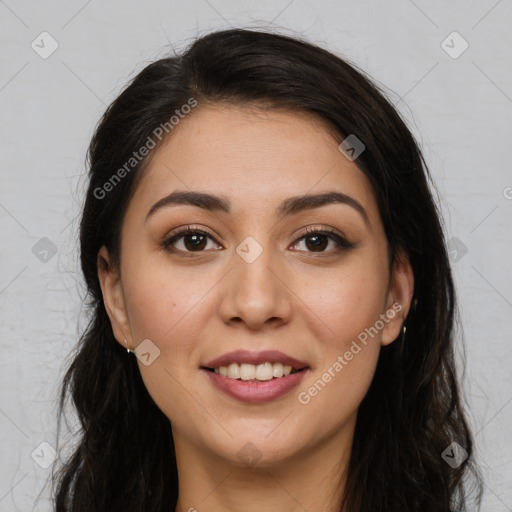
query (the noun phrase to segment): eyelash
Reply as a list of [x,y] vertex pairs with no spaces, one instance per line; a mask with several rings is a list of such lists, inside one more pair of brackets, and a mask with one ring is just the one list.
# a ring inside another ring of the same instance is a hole
[[[357,245],[348,241],[343,237],[338,234],[334,229],[320,229],[313,227],[311,227],[306,229],[304,233],[298,238],[296,240],[293,245],[297,244],[304,239],[316,235],[321,235],[325,236],[336,243],[337,247],[333,250],[329,251],[321,251],[317,252],[313,251],[297,251],[300,252],[307,252],[313,254],[327,254],[333,252],[339,252],[352,249]],[[211,234],[203,230],[189,226],[175,233],[170,237],[165,239],[161,244],[162,248],[173,253],[182,253],[191,255],[195,253],[205,252],[204,250],[198,251],[185,251],[171,247],[173,243],[187,235],[194,234],[204,235],[208,237],[218,244]]]

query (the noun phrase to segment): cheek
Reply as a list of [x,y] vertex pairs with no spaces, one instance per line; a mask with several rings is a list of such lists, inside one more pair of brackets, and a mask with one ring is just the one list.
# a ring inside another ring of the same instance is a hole
[[381,320],[386,297],[387,283],[388,277],[385,265],[374,259],[371,263],[367,260],[348,265],[341,271],[318,281],[317,293],[309,294],[308,303],[311,309],[305,308],[304,312],[309,320],[309,327],[317,326],[316,338],[322,345],[321,357],[318,365],[298,392],[297,400],[312,415],[321,415],[326,428],[337,425],[355,411],[364,397],[372,381],[380,351],[380,343],[383,326],[389,318]]
[[[318,326],[317,338],[326,344],[327,352],[332,358],[332,351],[341,351],[363,332],[375,324],[383,310],[386,300],[388,276],[384,265],[374,259],[368,258],[355,259],[329,273],[319,273],[302,286],[299,293],[303,303],[309,306],[302,311],[309,319],[310,326]],[[315,286],[310,285],[315,282]]]
[[194,320],[200,311],[203,297],[209,288],[202,273],[189,270],[184,271],[169,265],[151,264],[148,258],[142,272],[142,265],[131,265],[127,262],[126,281],[124,285],[128,313],[135,335],[141,340],[147,337],[159,345],[164,345],[174,339],[186,340],[194,338],[198,323]]
[[160,350],[159,356],[149,365],[144,365],[141,360],[137,361],[143,381],[151,397],[168,418],[175,420],[181,418],[183,413],[192,409],[191,416],[184,415],[189,423],[193,417],[202,413],[201,407],[194,409],[194,402],[186,390],[191,389],[190,381],[195,378],[196,344],[200,336],[201,323],[198,319],[204,308],[204,294],[210,287],[205,285],[205,276],[200,272],[190,270],[186,272],[170,265],[163,265],[156,259],[141,255],[139,261],[144,261],[144,265],[138,264],[136,257],[125,259],[126,270],[123,285],[126,303],[133,335],[137,344],[146,339],[151,340]]
[[[382,290],[375,280],[353,274],[353,278],[340,285],[327,288],[326,293],[333,300],[326,300],[317,313],[326,319],[323,334],[317,333],[317,338],[321,345],[321,356],[316,366],[297,392],[297,401],[303,409],[305,428],[310,429],[310,436],[321,436],[330,431],[334,431],[356,412],[372,381],[380,351],[381,329],[374,329],[382,312]],[[322,418],[321,422],[310,421],[315,418]]]

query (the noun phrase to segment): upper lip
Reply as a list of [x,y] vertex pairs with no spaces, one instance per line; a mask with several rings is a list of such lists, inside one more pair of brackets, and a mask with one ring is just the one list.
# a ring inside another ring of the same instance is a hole
[[305,368],[307,364],[288,355],[282,352],[274,350],[269,350],[257,352],[252,352],[245,350],[239,350],[227,353],[208,362],[203,366],[207,368],[217,368],[223,366],[228,366],[232,363],[244,363],[256,365],[263,364],[267,362],[274,363],[281,363],[284,365],[288,365],[298,370]]

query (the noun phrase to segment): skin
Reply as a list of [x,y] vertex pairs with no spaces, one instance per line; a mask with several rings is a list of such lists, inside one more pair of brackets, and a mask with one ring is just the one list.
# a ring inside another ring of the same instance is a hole
[[[335,510],[342,490],[359,405],[370,386],[381,347],[396,340],[409,310],[414,284],[413,274],[407,256],[399,255],[390,272],[387,243],[374,192],[367,177],[337,149],[339,142],[320,118],[275,110],[263,112],[241,107],[216,105],[199,108],[173,131],[167,141],[156,150],[126,212],[122,232],[120,272],[112,266],[105,246],[98,253],[99,276],[105,303],[117,341],[133,349],[148,338],[161,352],[149,366],[137,361],[148,392],[172,423],[180,483],[177,511],[279,511]],[[300,386],[277,400],[261,404],[248,404],[227,396],[212,385],[200,366],[220,355],[239,349],[254,351],[277,349],[307,363],[310,369]],[[299,402],[297,393],[306,391],[348,350],[358,335],[390,310],[395,302],[402,307],[362,348],[306,405]],[[331,191],[339,191],[357,200],[367,212],[369,228],[358,211],[347,204],[329,204],[282,218],[276,216],[275,210],[287,197]],[[231,213],[211,212],[190,204],[163,207],[144,221],[153,204],[175,190],[208,192],[231,200]],[[165,250],[160,243],[179,228],[189,225],[212,234],[197,251],[187,236],[174,242],[176,253]],[[316,251],[312,238],[301,238],[307,226],[342,232],[355,248],[336,251],[337,243],[327,237]],[[250,235],[264,250],[250,265],[236,253],[236,247]],[[237,454],[248,443],[252,443],[259,459],[254,465],[245,461]]]

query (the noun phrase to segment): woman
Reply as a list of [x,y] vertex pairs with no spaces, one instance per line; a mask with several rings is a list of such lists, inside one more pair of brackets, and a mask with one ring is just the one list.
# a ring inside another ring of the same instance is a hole
[[439,214],[429,188],[429,173],[417,144],[399,115],[369,78],[344,60],[304,41],[258,31],[228,30],[200,37],[184,54],[150,63],[106,110],[89,147],[90,179],[81,224],[81,261],[90,296],[92,318],[62,385],[61,412],[69,395],[82,422],[75,451],[56,477],[56,511],[297,511],[464,511],[468,496],[462,482],[474,476],[479,504],[482,482],[473,461],[472,438],[461,405],[453,351],[453,325],[456,313],[454,288]]

